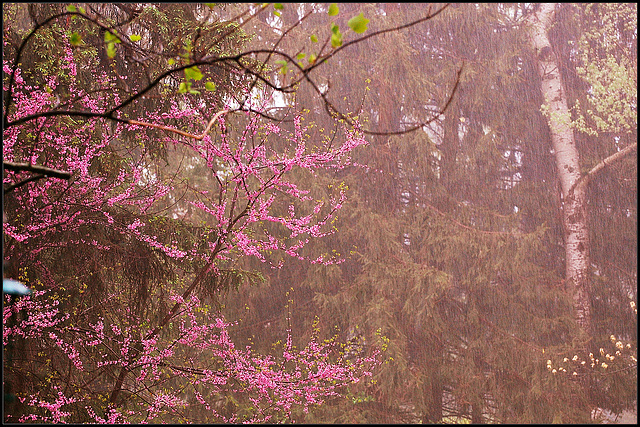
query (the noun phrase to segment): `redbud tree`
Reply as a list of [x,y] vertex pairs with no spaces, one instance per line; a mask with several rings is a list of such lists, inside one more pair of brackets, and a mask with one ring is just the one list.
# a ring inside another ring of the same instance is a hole
[[[237,268],[243,257],[255,257],[278,268],[287,256],[327,264],[340,261],[326,254],[304,254],[305,243],[336,231],[333,223],[347,193],[339,184],[313,195],[302,180],[352,165],[350,152],[366,143],[356,119],[338,120],[332,135],[310,138],[311,121],[293,110],[274,119],[269,113],[274,91],[283,90],[271,83],[263,65],[232,52],[223,61],[218,54],[237,27],[216,28],[207,49],[196,44],[210,34],[204,25],[173,54],[157,47],[147,26],[144,37],[132,32],[142,25],[134,13],[124,13],[125,24],[116,22],[122,15],[115,6],[89,10],[68,5],[65,10],[42,16],[31,10],[34,26],[17,44],[5,37],[6,56],[3,65],[3,148],[5,200],[4,258],[12,264],[7,272],[28,285],[33,293],[17,299],[5,295],[3,309],[5,393],[16,400],[5,414],[6,422],[148,422],[287,421],[340,393],[343,386],[365,380],[379,361],[377,352],[346,359],[336,339],[322,339],[317,333],[300,349],[288,330],[272,354],[259,354],[230,340],[229,331],[233,326],[216,307],[202,299],[229,283],[239,284],[252,275]],[[171,211],[179,199],[196,213],[184,218]],[[159,12],[152,6],[136,11],[151,22]],[[195,164],[209,175],[190,181],[189,171]],[[34,57],[31,50],[45,43],[53,48]],[[133,55],[152,55],[147,64]]]

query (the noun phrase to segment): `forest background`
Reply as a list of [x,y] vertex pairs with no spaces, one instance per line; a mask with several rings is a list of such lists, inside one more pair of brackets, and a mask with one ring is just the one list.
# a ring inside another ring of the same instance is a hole
[[4,275],[28,284],[31,295],[3,297],[3,353],[4,421],[205,423],[230,421],[377,423],[439,422],[508,423],[590,422],[637,407],[637,4],[141,4],[4,4],[3,9],[3,131]]

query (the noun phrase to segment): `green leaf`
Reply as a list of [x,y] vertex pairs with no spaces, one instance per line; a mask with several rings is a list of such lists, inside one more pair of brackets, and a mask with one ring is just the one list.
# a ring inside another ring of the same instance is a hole
[[68,5],[66,9],[69,12],[76,12],[77,10],[77,9],[75,5]]
[[168,61],[168,65],[172,65],[175,64],[175,60],[172,58],[171,57]]
[[370,20],[365,18],[362,12],[359,15],[352,18],[346,23],[354,32],[359,33],[364,33],[367,29],[367,25]]
[[212,92],[216,90],[216,86],[214,82],[209,81],[205,83],[205,89]]
[[69,36],[69,40],[72,45],[77,46],[81,43],[82,37],[79,33],[75,32],[74,32]]
[[306,54],[304,53],[299,53],[296,57],[296,59],[304,59],[306,56]]
[[286,74],[287,72],[287,61],[283,60],[278,60],[274,63],[281,65],[280,71],[278,71],[282,74]]
[[340,31],[338,26],[334,23],[332,23],[331,29],[332,33],[331,40],[332,47],[336,48],[342,45],[342,35]]
[[213,9],[214,8],[216,4],[214,3],[203,3],[211,9]]
[[107,44],[107,56],[112,59],[116,56],[116,52],[115,43],[111,42]]
[[281,13],[279,11],[275,11],[272,13],[276,16],[281,17]]
[[84,8],[82,7],[78,7],[79,12],[83,14],[86,14],[86,12]]
[[283,8],[283,4],[281,3],[274,3],[274,5],[273,5],[275,9],[282,10]]
[[189,90],[190,90],[191,83],[181,82],[179,86],[178,93],[185,93]]
[[106,33],[105,31],[104,41],[108,43],[112,43],[110,42],[117,43],[121,43],[121,41],[118,36],[108,31]]
[[310,65],[313,65],[316,61],[317,58],[315,54],[310,54],[308,60]]
[[338,34],[332,34],[331,39],[331,43],[332,47],[336,48],[342,45],[342,36],[339,32]]
[[140,40],[141,40],[141,36],[139,35],[133,34],[129,36],[130,40],[134,42],[136,42]]
[[316,43],[318,42],[318,39],[316,35],[314,34],[313,33],[310,37],[311,42]]
[[203,75],[200,71],[197,66],[192,66],[194,67],[187,68],[184,70],[186,79],[188,80],[191,79],[198,81],[202,79]]
[[335,3],[331,3],[328,10],[328,15],[330,16],[334,16],[338,14],[339,12],[339,8],[337,4]]

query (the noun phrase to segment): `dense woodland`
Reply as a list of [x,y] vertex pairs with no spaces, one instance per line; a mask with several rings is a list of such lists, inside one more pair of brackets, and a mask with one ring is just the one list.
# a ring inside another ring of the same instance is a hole
[[28,285],[30,295],[3,297],[4,422],[131,423],[304,422],[313,423],[590,423],[637,408],[637,11],[636,3],[550,4],[271,3],[267,4],[3,3],[3,275]]

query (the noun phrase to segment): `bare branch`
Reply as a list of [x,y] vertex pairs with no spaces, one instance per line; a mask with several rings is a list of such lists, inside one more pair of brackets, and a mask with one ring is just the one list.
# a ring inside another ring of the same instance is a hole
[[48,177],[63,179],[67,180],[71,178],[72,174],[68,172],[54,169],[38,165],[34,165],[26,163],[16,163],[7,161],[3,161],[3,165],[4,169],[18,172],[21,171],[35,172],[36,174],[30,177],[8,186],[4,189],[4,193],[7,194],[20,187],[30,182],[33,182]]
[[27,171],[32,172],[39,173],[45,176],[58,178],[63,179],[71,179],[72,173],[64,171],[53,169],[43,166],[38,165],[34,165],[27,163],[18,163],[6,161],[3,161],[3,165],[5,169],[13,171]]
[[633,152],[637,149],[637,143],[634,143],[621,150],[607,157],[597,164],[590,170],[586,173],[581,176],[571,187],[568,192],[567,197],[571,197],[575,190],[578,186],[587,185],[590,180],[598,173],[606,167],[619,160],[627,156]]
[[202,140],[209,132],[211,128],[215,123],[219,117],[228,113],[230,110],[222,110],[214,115],[212,119],[211,119],[203,133],[199,135],[196,135],[173,128],[161,125],[133,120],[125,120],[129,124],[150,127],[171,132],[190,138],[198,140]]

